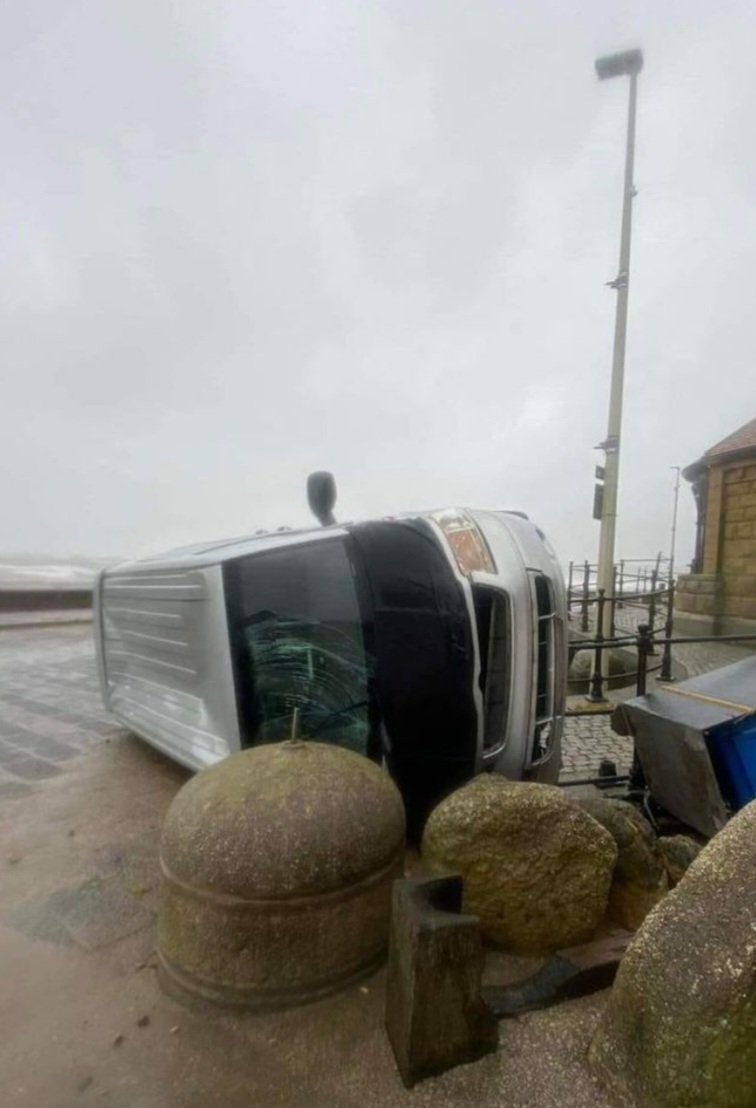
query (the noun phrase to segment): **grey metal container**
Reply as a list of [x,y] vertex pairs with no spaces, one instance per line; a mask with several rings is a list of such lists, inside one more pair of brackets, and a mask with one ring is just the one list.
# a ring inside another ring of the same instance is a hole
[[739,741],[751,745],[750,737],[756,705],[756,656],[625,702],[615,711],[615,725],[618,730],[633,736],[637,755],[652,796],[671,814],[705,835],[712,836],[725,825],[731,811],[742,805],[744,796],[732,755]]

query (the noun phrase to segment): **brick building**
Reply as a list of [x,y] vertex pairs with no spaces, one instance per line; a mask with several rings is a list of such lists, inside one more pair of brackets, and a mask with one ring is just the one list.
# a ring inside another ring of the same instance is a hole
[[691,483],[698,510],[695,555],[690,574],[680,575],[675,605],[675,630],[684,633],[719,634],[756,633],[756,418],[711,448],[698,460],[684,470],[683,475]]

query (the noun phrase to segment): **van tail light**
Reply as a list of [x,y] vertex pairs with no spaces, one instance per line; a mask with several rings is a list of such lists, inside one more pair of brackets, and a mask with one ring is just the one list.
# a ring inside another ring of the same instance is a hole
[[474,522],[466,513],[456,510],[447,510],[436,513],[432,517],[442,530],[454,554],[460,572],[468,576],[472,571],[496,572],[496,566],[483,534]]

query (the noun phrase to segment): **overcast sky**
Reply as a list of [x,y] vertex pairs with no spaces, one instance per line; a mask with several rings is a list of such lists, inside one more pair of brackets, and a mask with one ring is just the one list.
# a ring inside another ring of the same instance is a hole
[[[647,62],[641,75],[618,553],[629,557],[669,549],[673,472],[756,414],[754,274],[756,263],[756,79],[753,4],[732,2],[427,0],[5,0],[0,9],[3,250],[0,340],[3,346],[0,550],[133,556],[186,542],[309,521],[303,486],[311,468],[329,468],[337,475],[341,519],[451,503],[523,508],[547,531],[563,560],[596,556],[599,526],[591,521],[594,446],[604,439],[616,294],[604,285],[616,276],[627,82],[595,80],[595,55],[641,45]],[[681,495],[679,558],[691,557],[694,508],[687,485]]]

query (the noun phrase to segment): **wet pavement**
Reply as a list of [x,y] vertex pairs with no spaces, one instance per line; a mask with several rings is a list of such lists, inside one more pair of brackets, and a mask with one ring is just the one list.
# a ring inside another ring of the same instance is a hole
[[[399,1080],[384,1029],[385,970],[321,1002],[284,1012],[244,1017],[184,1009],[160,991],[155,972],[155,927],[159,890],[159,839],[164,813],[188,774],[113,723],[101,707],[90,626],[67,626],[0,630],[0,963],[4,966],[0,1005],[0,1084],[3,1108],[77,1108],[90,1103],[125,1108],[232,1108],[274,1104],[290,1108],[384,1108],[388,1106],[507,1108],[609,1108],[585,1063],[588,1045],[606,999],[602,993],[501,1023],[499,1051],[405,1092]],[[566,768],[594,767],[599,757],[616,752],[606,717],[571,720],[565,748]]]
[[58,776],[70,761],[89,750],[113,732],[116,725],[101,705],[91,625],[66,623],[56,626],[33,626],[22,629],[0,630],[0,798],[22,795],[35,783]]
[[[290,1010],[246,1016],[183,1007],[161,991],[155,970],[156,917],[159,895],[159,835],[166,809],[188,774],[121,730],[65,764],[67,771],[38,784],[32,793],[0,804],[0,958],[4,981],[0,994],[0,1081],[3,1108],[84,1108],[89,1104],[123,1108],[369,1108],[533,1108],[610,1108],[585,1063],[588,1045],[606,999],[603,993],[500,1023],[498,1052],[405,1091],[399,1078],[384,1027],[385,968],[323,1000]],[[502,984],[508,956],[496,954],[496,980]],[[516,959],[511,980],[524,973]]]

